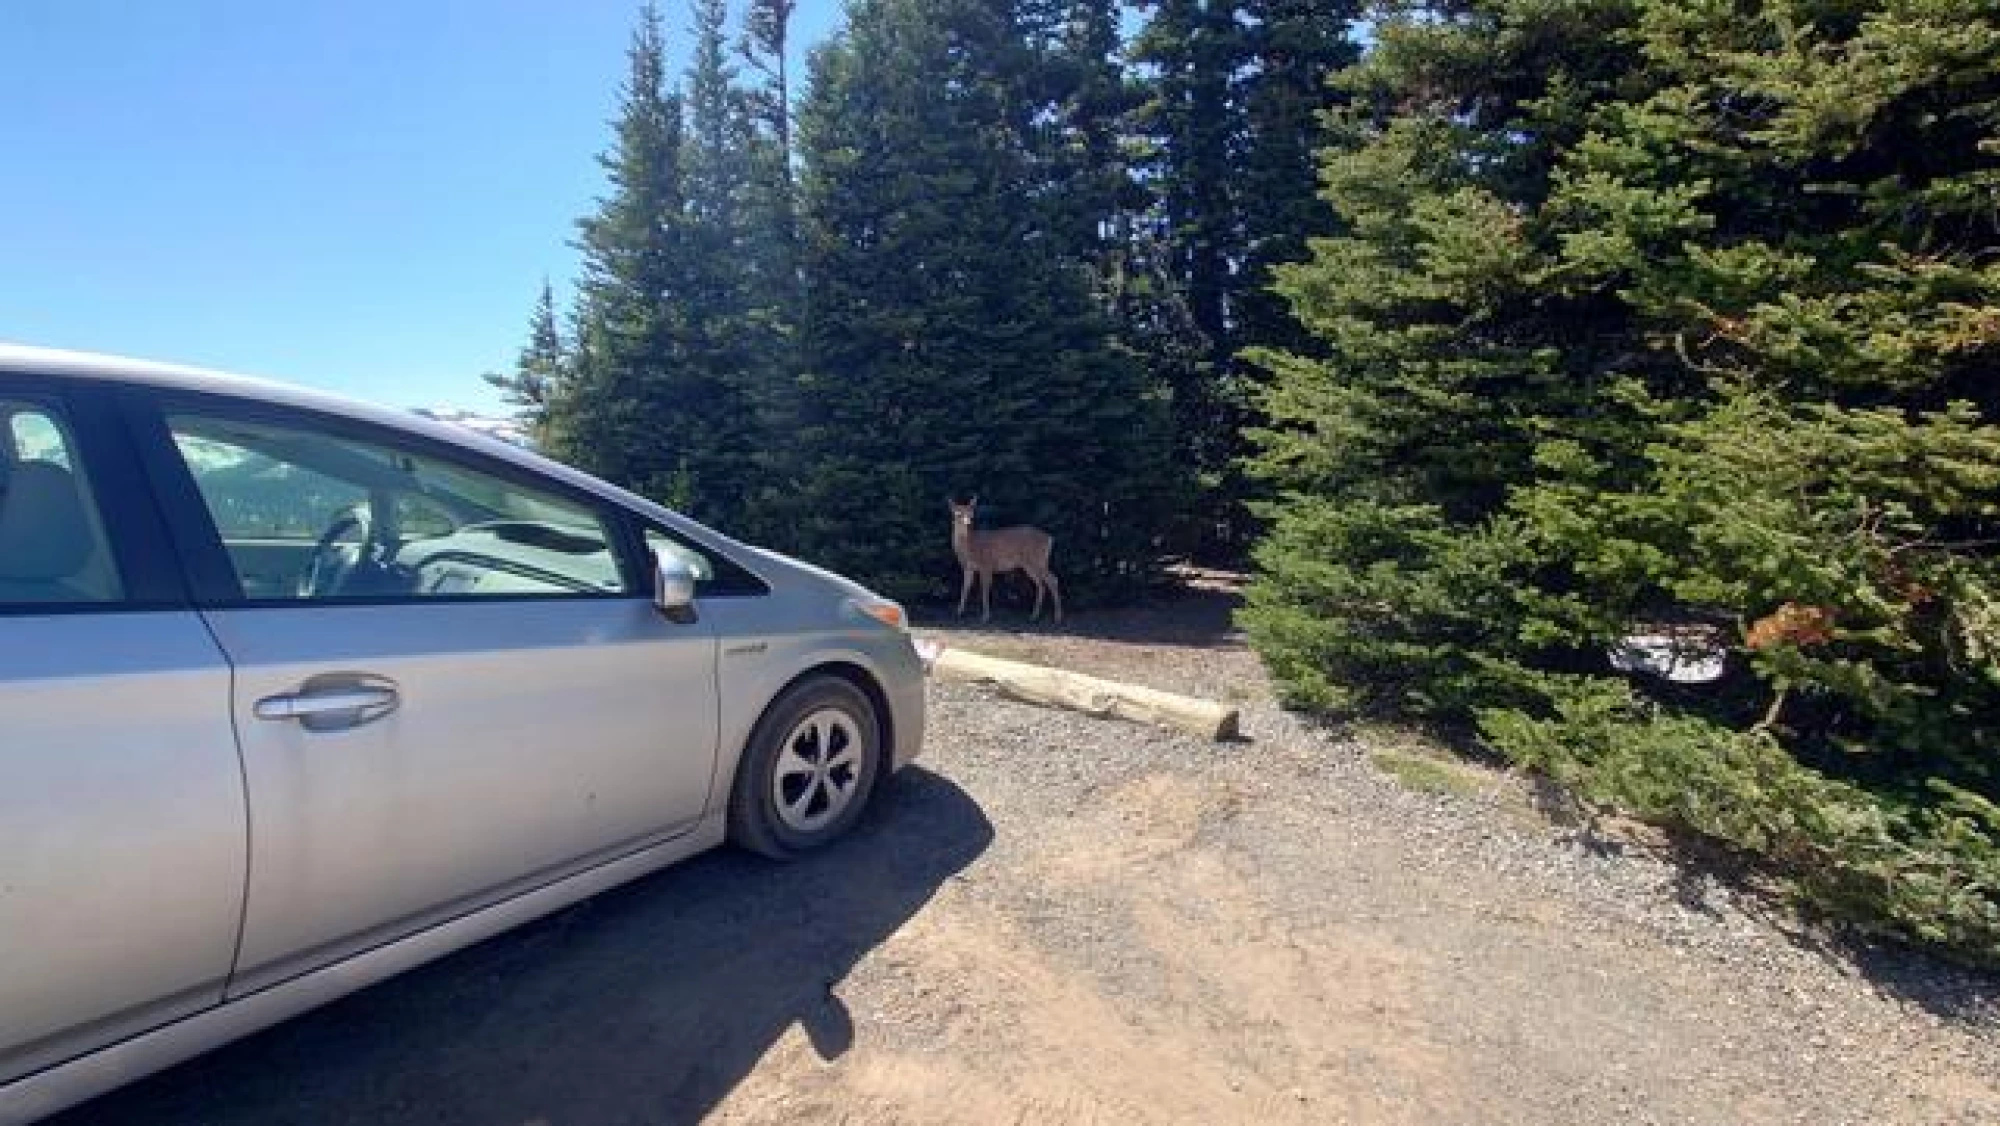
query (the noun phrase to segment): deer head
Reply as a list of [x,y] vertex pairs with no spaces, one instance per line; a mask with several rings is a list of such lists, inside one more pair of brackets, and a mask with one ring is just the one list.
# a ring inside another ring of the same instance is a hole
[[953,500],[948,499],[948,503],[951,513],[954,530],[971,531],[976,513],[978,501],[976,495],[967,503],[962,505]]

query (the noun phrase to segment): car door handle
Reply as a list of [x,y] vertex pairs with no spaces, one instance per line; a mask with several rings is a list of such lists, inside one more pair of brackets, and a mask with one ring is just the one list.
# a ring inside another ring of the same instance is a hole
[[383,717],[395,710],[399,702],[398,691],[391,685],[366,684],[303,690],[294,694],[275,695],[256,701],[252,714],[263,720],[295,720],[312,730],[331,730],[363,724]]

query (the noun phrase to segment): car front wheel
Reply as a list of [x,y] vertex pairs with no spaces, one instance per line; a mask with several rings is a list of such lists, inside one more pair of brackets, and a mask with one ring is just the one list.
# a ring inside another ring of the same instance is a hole
[[729,814],[730,838],[741,847],[778,859],[788,859],[819,848],[840,837],[861,817],[882,762],[880,724],[870,701],[856,685],[832,676],[814,676],[791,687],[774,702],[754,730],[737,773]]

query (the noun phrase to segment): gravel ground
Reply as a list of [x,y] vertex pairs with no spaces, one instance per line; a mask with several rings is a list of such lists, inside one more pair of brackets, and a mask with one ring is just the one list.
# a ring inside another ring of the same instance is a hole
[[1321,730],[1275,708],[1257,664],[1227,627],[1228,596],[1213,589],[1159,610],[1079,615],[1060,630],[919,628],[940,641],[1242,703],[1246,740],[1226,745],[999,700],[981,688],[934,683],[930,748],[856,837],[824,856],[782,868],[726,853],[698,860],[407,976],[81,1109],[70,1123],[747,1123],[2000,1122],[2000,984],[1902,951],[1832,944],[1767,902],[1622,837],[1613,841],[1546,818],[1518,777],[1441,759],[1406,735]]

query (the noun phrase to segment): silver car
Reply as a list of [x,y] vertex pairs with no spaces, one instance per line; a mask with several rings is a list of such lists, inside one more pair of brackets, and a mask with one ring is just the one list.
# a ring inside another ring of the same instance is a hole
[[151,364],[0,345],[0,1123],[28,1121],[727,840],[780,859],[824,846],[853,825],[878,782],[916,756],[924,734],[923,671],[899,606],[837,576],[725,537],[660,506],[522,450],[439,423],[262,382]]

